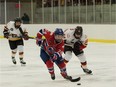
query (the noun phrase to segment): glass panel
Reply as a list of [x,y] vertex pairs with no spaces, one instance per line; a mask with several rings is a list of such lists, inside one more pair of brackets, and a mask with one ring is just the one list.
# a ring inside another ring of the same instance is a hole
[[[100,24],[105,23],[116,23],[116,1],[114,0],[6,0],[6,10],[5,8],[5,0],[0,0],[0,24],[4,24],[6,22],[10,22],[8,21],[14,20],[14,18],[18,17],[22,17],[25,12],[29,17],[30,21],[30,23],[65,23],[96,23]],[[5,9],[6,11],[6,15],[5,14]],[[6,17],[5,19],[5,15]]]
[[110,7],[109,0],[105,0],[103,3],[103,22],[106,23],[110,23]]
[[111,7],[111,21],[112,19],[111,23],[116,24],[116,1],[114,0],[112,0]]
[[93,5],[94,7],[93,0],[87,0],[87,23],[94,23],[94,11],[93,10],[94,8]]
[[52,12],[52,15],[51,13],[53,23],[59,23],[60,21],[60,6],[61,8],[60,4],[60,0],[53,0],[53,3],[51,4],[53,4],[51,8]]
[[0,24],[4,24],[5,22],[5,2],[2,0],[0,2]]
[[95,23],[101,23],[102,21],[102,5],[103,7],[101,0],[95,0],[95,16],[96,14],[95,18],[95,20],[96,18]]
[[59,11],[60,19],[59,23],[65,23],[65,0],[60,0],[60,6],[59,10],[61,11]]
[[[44,13],[43,17],[44,15],[44,23],[52,23],[53,19],[52,18],[52,14],[53,8],[52,10],[53,4],[53,0],[44,0],[43,15]],[[46,2],[46,3],[45,4],[45,2]]]
[[86,3],[85,0],[80,0],[80,23],[85,23],[86,19],[85,16],[86,18],[86,13],[85,13],[86,11],[85,7]]
[[80,9],[79,11],[80,7],[80,1],[78,0],[74,0],[73,3],[73,23],[79,23],[80,19],[80,14],[79,16],[80,13]]
[[42,3],[43,0],[36,0],[35,3],[36,1],[35,5],[34,18],[34,23],[43,23],[44,22],[43,19],[43,11],[42,7],[44,7],[44,5]]
[[17,17],[19,17],[19,10],[20,6],[19,1],[15,0],[13,1],[7,2],[6,5],[6,11],[7,15],[6,13],[7,17],[7,20],[6,21],[8,22],[13,20]]
[[67,0],[66,5],[66,23],[73,23],[73,9],[74,11],[73,7],[74,8],[73,4],[73,0]]
[[24,24],[27,24],[32,22],[31,13],[31,0],[26,1],[22,0],[20,0],[20,5],[21,3],[20,10],[21,8],[20,12],[21,10],[20,15],[22,19]]

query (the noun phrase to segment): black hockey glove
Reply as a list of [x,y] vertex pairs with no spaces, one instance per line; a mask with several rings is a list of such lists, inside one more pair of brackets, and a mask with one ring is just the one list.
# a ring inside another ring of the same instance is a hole
[[7,31],[3,31],[4,37],[5,38],[9,39],[8,38],[9,36],[9,32]]
[[82,45],[82,43],[79,39],[76,43],[79,43],[77,44]]
[[4,37],[4,38],[8,38],[9,36],[9,34],[8,29],[5,25],[3,33]]
[[42,42],[42,40],[40,41],[38,41],[37,45],[40,46],[41,46]]

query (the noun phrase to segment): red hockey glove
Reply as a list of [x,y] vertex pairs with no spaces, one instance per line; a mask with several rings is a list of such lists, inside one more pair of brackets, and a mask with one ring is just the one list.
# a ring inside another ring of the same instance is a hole
[[81,44],[80,45],[80,50],[82,50],[87,47],[88,41],[88,39]]
[[82,50],[87,47],[83,45],[80,45],[80,50]]

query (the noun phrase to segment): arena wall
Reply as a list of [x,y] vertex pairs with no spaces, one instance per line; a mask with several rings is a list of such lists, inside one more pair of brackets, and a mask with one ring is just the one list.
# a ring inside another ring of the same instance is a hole
[[[84,30],[84,33],[87,34],[90,42],[96,42],[111,43],[116,43],[116,25],[114,24],[110,25],[112,24],[103,24],[105,25],[101,24],[103,25],[99,24],[101,25],[97,24],[81,24],[78,26],[82,26]],[[79,24],[25,24],[24,26],[26,27],[28,32],[30,36],[35,37],[37,32],[40,30],[38,29],[45,28],[51,30],[49,31],[54,31],[56,27],[57,28],[62,28],[64,30],[68,28],[74,28]],[[3,38],[3,32],[2,34],[4,26],[5,25],[0,25],[0,38]]]

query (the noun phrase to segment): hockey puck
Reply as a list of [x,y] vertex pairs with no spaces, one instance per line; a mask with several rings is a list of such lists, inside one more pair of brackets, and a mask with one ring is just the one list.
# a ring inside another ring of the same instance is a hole
[[77,83],[77,85],[81,85],[81,83]]

